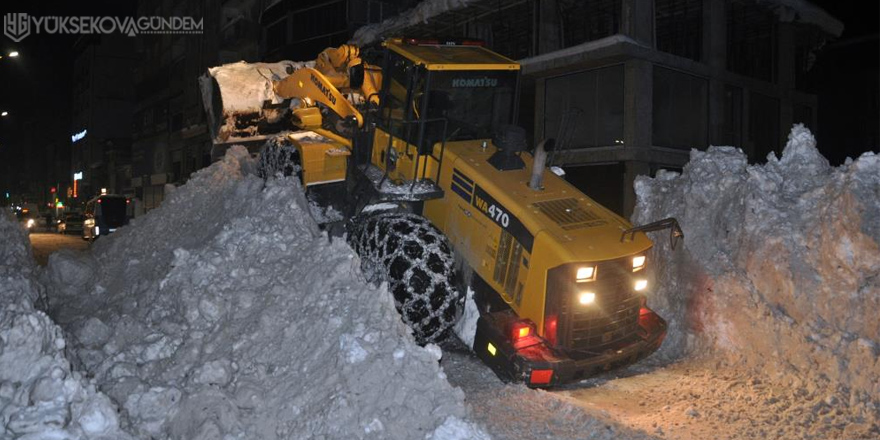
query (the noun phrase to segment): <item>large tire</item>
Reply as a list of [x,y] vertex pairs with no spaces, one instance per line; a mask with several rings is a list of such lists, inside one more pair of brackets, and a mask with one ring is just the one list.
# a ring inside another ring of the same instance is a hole
[[279,176],[294,176],[301,177],[302,169],[300,155],[295,146],[281,138],[272,138],[261,148],[257,169],[258,176],[264,179],[273,178]]
[[460,316],[464,305],[464,294],[455,287],[456,277],[454,258],[446,238],[425,218],[410,213],[386,212],[357,218],[350,225],[349,242],[361,258],[364,272],[372,282],[387,281],[396,306],[404,321],[412,330],[417,343],[421,345],[439,341],[444,338]]

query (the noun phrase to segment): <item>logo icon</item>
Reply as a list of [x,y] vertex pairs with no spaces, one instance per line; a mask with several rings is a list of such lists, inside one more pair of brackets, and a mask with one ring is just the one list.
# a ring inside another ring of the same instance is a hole
[[30,21],[27,13],[7,13],[4,17],[4,34],[13,41],[17,43],[21,41],[30,34]]

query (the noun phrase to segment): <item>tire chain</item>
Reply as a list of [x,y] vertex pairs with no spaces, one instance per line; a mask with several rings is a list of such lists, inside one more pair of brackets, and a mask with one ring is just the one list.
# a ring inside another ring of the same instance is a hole
[[464,304],[464,295],[454,286],[455,274],[454,257],[446,238],[424,217],[408,213],[393,212],[375,214],[358,218],[350,224],[349,242],[362,259],[362,266],[369,277],[372,272],[372,281],[386,281],[403,320],[412,330],[416,341],[421,345],[442,340],[458,319]]

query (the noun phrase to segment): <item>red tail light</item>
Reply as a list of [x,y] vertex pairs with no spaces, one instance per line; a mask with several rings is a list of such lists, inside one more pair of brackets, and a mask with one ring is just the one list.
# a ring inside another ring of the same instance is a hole
[[531,330],[529,326],[525,324],[521,324],[516,326],[514,332],[513,339],[516,340],[522,339],[529,336]]
[[531,370],[529,382],[534,385],[548,384],[551,382],[553,375],[553,369],[548,369],[544,370]]
[[551,315],[546,317],[544,325],[544,338],[548,341],[551,346],[556,346],[557,342],[557,328],[558,320],[556,315]]
[[516,343],[521,340],[527,338],[533,334],[533,325],[530,321],[526,320],[517,321],[512,324],[510,328],[510,336],[513,343]]

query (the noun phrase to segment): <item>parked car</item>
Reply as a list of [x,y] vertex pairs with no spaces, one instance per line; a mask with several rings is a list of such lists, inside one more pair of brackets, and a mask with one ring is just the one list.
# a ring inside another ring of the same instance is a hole
[[82,214],[76,213],[66,213],[60,220],[56,227],[57,233],[82,233],[85,218]]
[[128,199],[122,195],[110,194],[104,194],[89,200],[86,205],[82,233],[82,238],[88,240],[112,233],[128,223],[127,210]]

